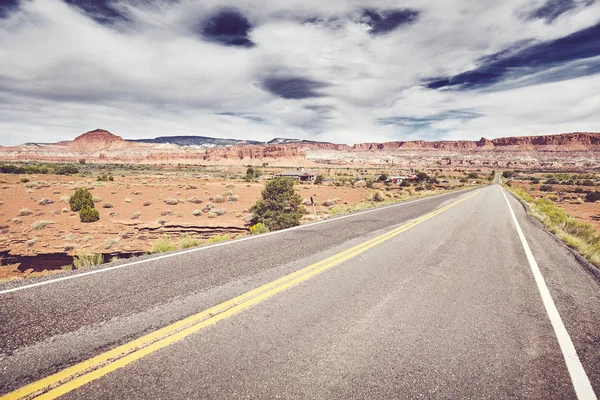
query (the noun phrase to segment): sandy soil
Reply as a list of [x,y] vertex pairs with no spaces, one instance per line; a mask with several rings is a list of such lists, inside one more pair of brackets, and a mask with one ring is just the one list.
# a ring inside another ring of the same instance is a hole
[[[33,272],[43,273],[44,269],[55,269],[70,263],[59,256],[72,256],[82,251],[105,254],[106,261],[113,256],[127,256],[151,251],[153,243],[158,237],[167,234],[175,243],[183,234],[205,239],[215,234],[228,233],[234,236],[247,234],[248,210],[260,197],[265,181],[253,182],[219,178],[208,175],[196,175],[173,171],[134,176],[115,176],[114,182],[99,182],[94,178],[49,175],[27,176],[0,174],[0,251],[3,261],[0,270],[0,280]],[[318,219],[329,214],[329,207],[322,204],[329,199],[335,199],[338,204],[354,205],[365,201],[374,190],[362,187],[303,184],[296,185],[296,190],[305,200],[312,196],[317,204]],[[101,219],[93,223],[81,223],[78,213],[70,211],[68,198],[78,187],[86,187],[93,195]],[[224,215],[213,217],[205,207],[209,203],[225,211]],[[41,229],[33,228],[40,221],[48,221],[47,226]],[[314,219],[312,207],[306,207],[310,213],[305,220]],[[10,262],[13,255],[19,255],[20,263]],[[167,204],[168,199],[175,199],[179,204]],[[49,199],[51,204],[41,204],[42,199]],[[191,202],[192,198],[197,198],[201,204]],[[20,178],[28,178],[30,182],[23,183]],[[225,201],[219,204],[219,196]]]

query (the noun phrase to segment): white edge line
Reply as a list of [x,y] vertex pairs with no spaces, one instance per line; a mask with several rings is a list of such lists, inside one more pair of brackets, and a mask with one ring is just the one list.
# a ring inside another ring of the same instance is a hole
[[578,356],[575,348],[553,300],[540,270],[517,219],[512,207],[503,189],[502,192],[506,201],[516,229],[524,249],[536,283],[549,318],[553,328],[568,369],[576,395],[579,400],[595,400],[597,399],[587,375]]
[[43,281],[0,291],[0,295],[6,294],[59,282],[78,278],[131,266],[173,257],[194,252],[196,252],[249,240],[256,239],[272,235],[288,232],[330,222],[337,221],[373,212],[406,205],[426,200],[445,195],[454,194],[458,194],[471,188],[450,193],[446,193],[435,196],[431,196],[391,205],[389,206],[375,208],[368,210],[311,223],[273,232],[258,235],[254,235],[230,241],[190,249],[167,254],[146,259],[122,264],[110,267],[101,268],[91,271]]

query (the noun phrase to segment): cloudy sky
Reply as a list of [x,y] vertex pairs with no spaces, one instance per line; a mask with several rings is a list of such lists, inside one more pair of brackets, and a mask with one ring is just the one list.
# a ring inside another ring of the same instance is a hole
[[589,0],[284,0],[0,0],[0,145],[65,140],[92,129],[102,128],[129,139],[176,135],[194,135],[261,140],[283,137],[351,143],[371,141],[472,139],[579,131],[600,131],[600,2]]

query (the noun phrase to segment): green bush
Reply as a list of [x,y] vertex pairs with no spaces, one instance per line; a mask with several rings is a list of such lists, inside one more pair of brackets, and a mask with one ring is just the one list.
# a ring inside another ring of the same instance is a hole
[[94,222],[99,220],[99,213],[95,208],[87,207],[87,206],[80,209],[79,213],[80,221],[85,223],[89,223]]
[[94,204],[92,195],[87,188],[81,188],[76,190],[74,194],[70,197],[69,202],[72,211],[79,211],[85,207],[94,208]]
[[180,239],[180,245],[182,249],[186,249],[199,246],[201,244],[199,240],[193,237],[189,236],[186,235]]
[[74,257],[73,262],[73,266],[77,269],[89,267],[96,265],[99,265],[103,263],[103,258],[102,254],[91,254],[83,251]]
[[314,184],[317,185],[321,185],[324,181],[324,176],[322,175],[317,175],[315,178]]
[[176,250],[176,247],[171,243],[170,239],[166,236],[162,236],[154,242],[152,252],[155,253],[169,252],[170,251]]
[[600,201],[600,191],[596,191],[592,192],[588,192],[586,195],[585,201],[588,202],[593,202]]
[[256,235],[265,233],[269,232],[269,228],[265,225],[264,224],[259,222],[259,223],[256,224],[250,227],[250,230],[251,234]]
[[554,189],[552,185],[549,185],[548,184],[540,186],[540,191],[548,192],[552,192]]
[[232,239],[230,235],[226,234],[222,235],[215,235],[208,238],[205,243],[208,244],[213,244],[222,242],[227,241]]
[[254,225],[261,222],[265,225],[272,231],[283,229],[299,225],[301,217],[308,212],[301,205],[302,199],[296,192],[294,188],[294,181],[289,178],[277,178],[268,182],[262,192],[262,198],[255,203],[249,210],[253,215],[251,222]]

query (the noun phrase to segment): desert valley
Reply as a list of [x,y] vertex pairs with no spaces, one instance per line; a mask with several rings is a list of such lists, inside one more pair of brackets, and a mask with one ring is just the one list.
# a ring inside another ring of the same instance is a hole
[[[250,234],[250,207],[260,198],[265,182],[281,173],[310,172],[312,177],[295,185],[306,211],[302,221],[306,223],[365,208],[418,198],[446,191],[490,183],[496,172],[504,172],[507,184],[539,198],[553,201],[578,220],[590,224],[600,231],[600,205],[592,195],[600,186],[600,133],[582,133],[469,141],[364,143],[352,145],[285,139],[275,139],[267,143],[198,137],[170,137],[130,141],[104,130],[94,130],[81,135],[72,141],[49,144],[32,143],[0,148],[0,216],[1,222],[0,251],[0,279],[19,279],[72,269],[77,256],[99,256],[104,263],[160,251],[156,243],[168,243],[167,250],[215,242]],[[91,193],[100,220],[90,223],[81,222],[78,213],[70,209],[69,200],[75,191],[84,188]]]

